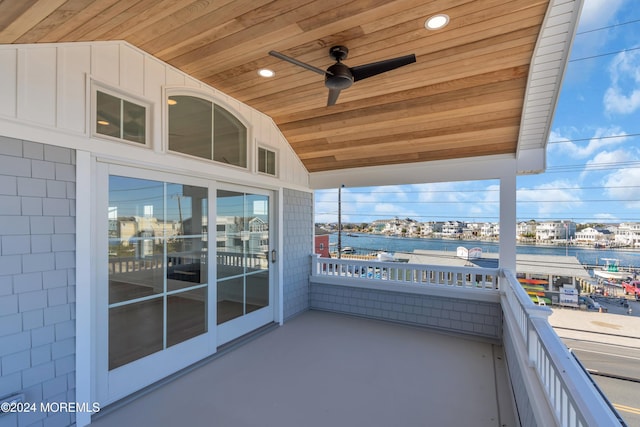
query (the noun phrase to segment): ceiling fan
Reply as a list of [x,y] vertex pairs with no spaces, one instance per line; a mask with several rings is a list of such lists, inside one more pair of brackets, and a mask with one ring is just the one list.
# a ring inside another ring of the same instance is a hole
[[341,90],[349,88],[355,82],[370,77],[416,62],[416,58],[415,54],[408,55],[353,67],[349,67],[341,62],[348,56],[348,48],[344,46],[332,46],[329,51],[329,56],[336,60],[336,63],[330,66],[326,71],[311,65],[305,63],[275,51],[269,51],[270,55],[306,69],[325,76],[325,85],[329,90],[327,106],[335,105]]

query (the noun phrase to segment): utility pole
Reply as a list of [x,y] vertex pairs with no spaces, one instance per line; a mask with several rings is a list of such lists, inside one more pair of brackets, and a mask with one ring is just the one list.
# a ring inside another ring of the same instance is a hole
[[180,230],[179,234],[184,235],[183,228],[183,222],[181,204],[181,199],[186,196],[180,194],[175,194],[171,197],[177,199],[179,215],[179,218]]
[[339,260],[341,257],[342,246],[341,237],[342,224],[341,221],[341,190],[344,186],[345,185],[341,185],[338,189],[338,235],[337,252],[338,250],[337,256]]

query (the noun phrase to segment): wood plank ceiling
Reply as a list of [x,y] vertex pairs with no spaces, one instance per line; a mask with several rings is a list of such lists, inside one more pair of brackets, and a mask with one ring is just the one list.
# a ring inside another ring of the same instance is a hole
[[[310,172],[367,166],[516,153],[527,79],[532,55],[550,0],[143,0],[0,0],[0,43],[33,43],[112,40],[125,40],[202,81],[272,117]],[[345,64],[353,66],[414,53],[418,62],[356,83],[342,92],[336,105],[327,108],[327,93],[322,76],[268,55],[272,49],[324,70],[334,62],[327,54],[332,45],[345,45],[350,49]],[[425,30],[425,19],[440,12],[449,15],[451,23],[442,30]],[[256,74],[261,67],[275,70],[275,77],[265,79]]]

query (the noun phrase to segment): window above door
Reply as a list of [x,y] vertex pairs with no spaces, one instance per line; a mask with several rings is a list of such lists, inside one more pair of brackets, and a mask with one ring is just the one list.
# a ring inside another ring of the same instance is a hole
[[168,150],[171,151],[244,168],[248,168],[248,129],[245,124],[229,111],[211,100],[197,96],[181,94],[171,94],[167,97],[168,111]]
[[93,88],[93,110],[94,108],[92,131],[93,135],[102,138],[112,139],[149,146],[150,112],[150,104],[142,100],[133,98],[94,83]]

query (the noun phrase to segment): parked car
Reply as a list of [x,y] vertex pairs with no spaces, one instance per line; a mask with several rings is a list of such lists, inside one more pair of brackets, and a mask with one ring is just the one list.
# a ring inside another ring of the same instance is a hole
[[640,295],[640,281],[630,281],[622,283],[625,295],[630,295],[628,294],[634,295],[637,299]]
[[582,304],[586,305],[587,309],[592,310],[598,310],[601,308],[600,304],[591,298],[587,296],[579,296],[579,305],[583,305]]

